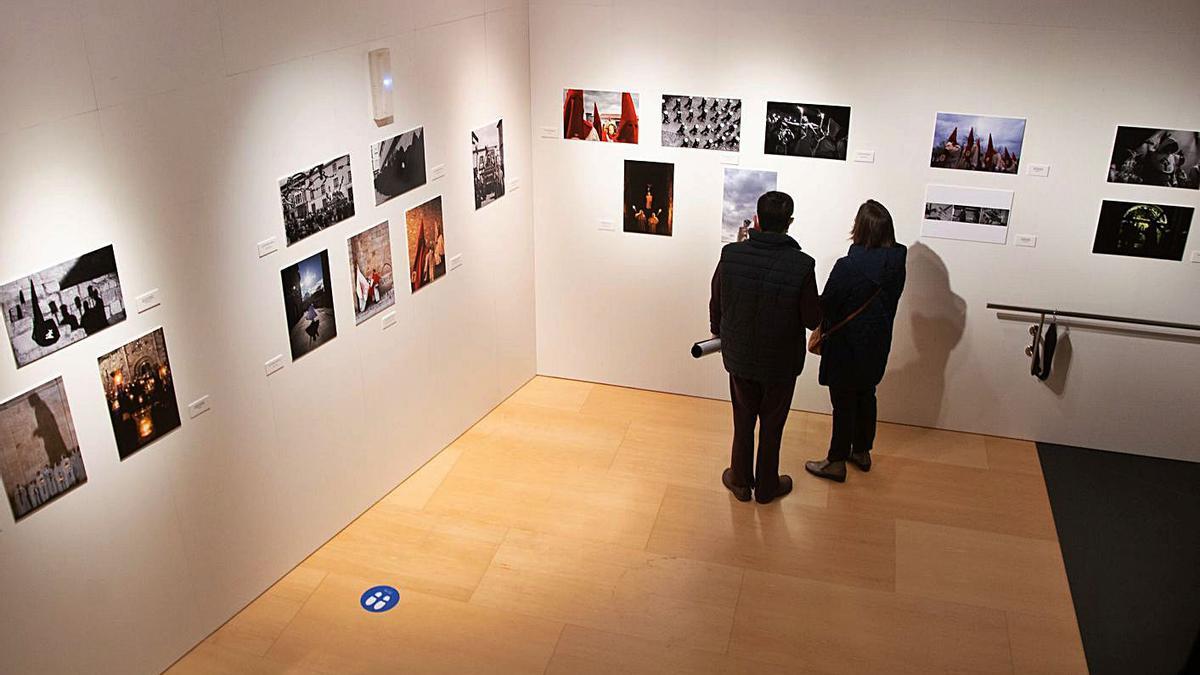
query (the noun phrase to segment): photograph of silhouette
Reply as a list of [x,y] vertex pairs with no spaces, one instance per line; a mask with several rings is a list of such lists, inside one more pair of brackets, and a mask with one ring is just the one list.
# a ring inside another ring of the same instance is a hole
[[637,111],[639,95],[626,92],[619,92],[571,89],[565,89],[563,107],[563,139],[638,144],[639,119]]
[[772,171],[732,168],[727,167],[724,171],[724,183],[721,242],[740,242],[748,238],[757,210],[758,199],[766,192],[775,190],[777,185],[777,173]]
[[446,271],[445,246],[441,195],[406,211],[407,246],[409,257],[410,281],[411,289],[413,293],[445,275]]
[[678,147],[737,152],[740,148],[741,119],[742,105],[741,99],[713,98],[673,95],[664,95],[662,105],[661,141],[663,147]]
[[87,477],[61,376],[0,405],[0,476],[15,520],[19,520],[86,482]]
[[293,361],[331,340],[337,335],[328,252],[324,250],[280,271],[287,323],[289,331],[291,354]]
[[1092,253],[1182,261],[1195,209],[1191,207],[1109,200],[1103,200]]
[[673,203],[673,182],[674,164],[666,163],[626,160],[624,179],[624,231],[668,236],[672,235]]
[[372,165],[375,205],[377,206],[426,183],[425,143],[423,127],[418,127],[371,145],[370,151]]
[[98,363],[119,456],[122,460],[182,425],[163,330],[159,328],[99,358]]
[[476,211],[505,195],[505,179],[503,125],[503,119],[492,124],[488,124],[471,132],[473,163],[473,177]]
[[1014,174],[1018,172],[1026,123],[1026,119],[938,112],[936,116],[930,167],[935,168]]
[[1118,126],[1108,173],[1108,182],[1138,184],[1189,189],[1195,190],[1200,189],[1200,132],[1194,131]]
[[846,160],[850,125],[851,107],[804,103],[768,102],[766,115],[765,154]]
[[280,180],[279,187],[288,246],[355,215],[350,159],[348,154]]
[[387,220],[350,238],[348,242],[351,280],[354,291],[356,324],[360,324],[395,303],[395,291],[389,225]]
[[109,245],[0,286],[0,301],[11,346],[18,369],[124,320],[126,316],[113,247]]

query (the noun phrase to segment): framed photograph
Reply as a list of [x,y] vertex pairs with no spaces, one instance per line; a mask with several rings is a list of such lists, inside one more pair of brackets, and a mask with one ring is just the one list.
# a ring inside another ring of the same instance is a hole
[[407,211],[406,216],[407,241],[410,265],[410,284],[413,294],[446,274],[446,264],[444,228],[442,210],[442,199],[440,195]]
[[758,199],[765,193],[777,189],[777,174],[773,171],[767,171],[726,167],[724,171],[724,190],[721,238],[721,242],[739,242],[748,238],[757,210]]
[[999,244],[1006,244],[1013,197],[1013,191],[938,185],[928,185],[926,191],[922,236]]
[[633,93],[575,89],[565,89],[563,99],[563,139],[638,144],[638,95]]
[[851,109],[846,106],[804,103],[768,102],[766,114],[765,154],[840,160],[844,161],[847,156]]
[[423,185],[426,183],[426,170],[424,136],[423,127],[418,127],[371,145],[370,152],[372,165],[375,205],[378,206],[396,197]]
[[337,331],[329,263],[328,251],[324,250],[281,270],[281,280],[291,352],[293,361],[323,345],[337,336]]
[[163,329],[159,328],[99,358],[98,363],[119,456],[122,460],[182,425]]
[[18,521],[38,509],[61,497],[87,481],[87,477],[61,376],[0,404],[0,474],[14,518]]
[[1009,174],[1017,174],[1022,151],[1026,120],[1022,118],[1015,118],[939,112],[936,116],[931,155],[931,168],[937,168]]
[[499,120],[493,124],[488,124],[471,132],[473,177],[476,211],[505,195],[505,176],[503,130],[503,120]]
[[673,207],[673,181],[674,165],[669,163],[625,160],[624,204],[623,213],[624,231],[667,236],[672,235]]
[[356,324],[360,324],[395,304],[395,291],[389,225],[387,220],[348,239],[351,281],[354,292]]
[[279,187],[287,242],[289,246],[355,215],[350,159],[348,154],[280,180]]
[[740,146],[742,101],[738,99],[699,97],[678,95],[664,95],[662,103],[662,121],[661,128],[662,146],[739,152]]
[[1196,131],[1118,126],[1108,172],[1108,182],[1160,186],[1196,190],[1200,189],[1200,132]]
[[1102,204],[1092,253],[1180,261],[1183,257],[1195,209],[1191,207],[1139,202],[1104,200]]

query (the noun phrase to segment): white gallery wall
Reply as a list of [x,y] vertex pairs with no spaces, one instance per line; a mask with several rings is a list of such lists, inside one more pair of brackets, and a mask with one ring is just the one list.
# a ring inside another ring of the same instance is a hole
[[[968,0],[743,0],[614,0],[531,2],[530,13],[538,358],[540,373],[726,399],[729,385],[718,356],[694,362],[686,348],[708,334],[709,282],[719,255],[724,160],[717,152],[660,147],[661,96],[668,93],[743,99],[741,168],[770,169],[799,205],[792,234],[817,261],[819,285],[845,250],[852,218],[861,201],[873,197],[891,208],[900,240],[910,245],[907,291],[901,303],[889,373],[880,389],[881,418],[898,422],[1200,461],[1198,388],[1200,340],[1169,331],[1104,330],[1077,321],[1060,341],[1055,373],[1046,384],[1029,376],[1027,319],[986,310],[988,301],[1200,324],[1200,264],[1185,262],[1200,246],[1200,222],[1194,222],[1184,263],[1091,254],[1101,202],[1105,198],[1200,206],[1197,191],[1106,183],[1108,162],[1117,125],[1200,129],[1200,4],[1192,0]],[[938,111],[1028,118],[1020,176],[929,169],[934,119]],[[1007,245],[922,238],[919,232],[927,183],[1014,190],[1015,196]],[[767,100],[851,105],[848,162],[763,155],[764,117]],[[639,146],[559,140],[564,87],[637,92],[641,96]],[[621,233],[622,168],[625,158],[675,163],[673,237]],[[799,381],[794,408],[828,412],[827,392],[817,384],[815,356]],[[1036,248],[1014,246],[1015,234],[1037,235]],[[1030,177],[1029,164],[1050,164],[1049,178]],[[875,151],[875,163],[855,163],[855,151]],[[616,222],[616,232],[599,229],[604,219]]]
[[[156,672],[173,662],[535,373],[527,6],[519,1],[325,0],[6,0],[0,9],[0,277],[7,282],[110,243],[114,245],[129,319],[18,370],[6,347],[0,358],[0,401],[62,375],[86,466],[88,483],[14,524],[8,508],[0,509],[0,672]],[[346,238],[384,220],[390,221],[393,259],[399,271],[408,265],[403,211],[442,194],[447,256],[462,255],[462,265],[412,296],[402,271],[396,274],[396,326],[383,329],[380,315],[355,327]],[[165,329],[183,426],[125,460],[119,461],[96,358],[161,325]],[[356,216],[286,247],[277,180],[346,153],[351,154]],[[328,249],[339,337],[291,363],[279,269]],[[419,125],[424,125],[428,169],[444,163],[446,176],[375,208],[369,144]],[[470,130],[503,116],[508,177],[526,184],[476,213],[473,201]],[[395,123],[378,129],[371,119],[367,51],[389,46],[395,79]],[[140,315],[133,310],[135,297],[157,288],[163,304]],[[185,405],[208,394],[212,410],[189,420]],[[280,250],[259,259],[256,243],[276,236]],[[287,367],[267,377],[263,362],[281,353]]]

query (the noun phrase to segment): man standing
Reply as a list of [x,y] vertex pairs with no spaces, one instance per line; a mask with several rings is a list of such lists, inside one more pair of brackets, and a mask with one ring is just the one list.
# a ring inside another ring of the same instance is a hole
[[[792,477],[778,474],[780,445],[797,378],[803,368],[806,352],[806,330],[819,326],[820,308],[815,279],[815,263],[786,232],[793,220],[794,202],[788,194],[772,190],[759,197],[754,227],[746,241],[725,245],[712,281],[710,320],[712,334],[721,338],[724,365],[729,374],[734,417],[734,432],[730,467],[723,472],[722,482],[739,501],[750,501],[752,487],[756,501],[765,504],[792,491]],[[754,429],[760,423],[757,469],[754,460]]]

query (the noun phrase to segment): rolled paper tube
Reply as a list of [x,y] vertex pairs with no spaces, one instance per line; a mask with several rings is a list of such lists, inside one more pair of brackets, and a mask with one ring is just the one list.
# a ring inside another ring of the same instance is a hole
[[721,350],[721,338],[713,338],[697,342],[691,347],[691,355],[695,358],[699,358],[717,352]]

